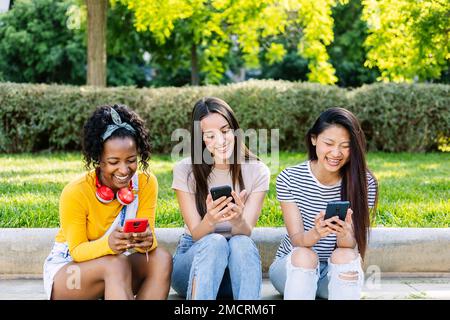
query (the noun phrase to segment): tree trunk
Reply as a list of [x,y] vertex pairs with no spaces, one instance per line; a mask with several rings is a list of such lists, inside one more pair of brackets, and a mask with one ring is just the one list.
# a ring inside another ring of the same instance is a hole
[[194,85],[199,85],[199,71],[197,55],[197,47],[195,43],[193,43],[191,49],[191,84]]
[[107,21],[106,17],[108,2],[108,0],[86,0],[88,14],[87,21],[87,55],[88,59],[87,66],[87,84],[93,86],[106,87],[106,31]]

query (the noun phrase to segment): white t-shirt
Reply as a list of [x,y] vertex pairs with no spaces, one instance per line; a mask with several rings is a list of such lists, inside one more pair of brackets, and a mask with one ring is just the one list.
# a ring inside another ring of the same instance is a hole
[[[256,192],[269,191],[270,176],[270,170],[263,162],[254,160],[241,163],[241,171],[245,189],[247,192],[247,197],[252,193]],[[195,193],[195,183],[192,171],[192,163],[190,158],[185,158],[174,165],[173,171],[173,178],[172,189],[174,189],[193,194]],[[214,167],[211,172],[208,178],[208,189],[219,186],[228,185],[238,193],[241,191],[237,185],[237,189],[233,188],[232,183],[231,171],[227,169],[218,169]],[[216,224],[215,232],[222,234],[227,238],[231,237],[231,223],[227,222]],[[191,236],[191,233],[185,224],[185,232]]]

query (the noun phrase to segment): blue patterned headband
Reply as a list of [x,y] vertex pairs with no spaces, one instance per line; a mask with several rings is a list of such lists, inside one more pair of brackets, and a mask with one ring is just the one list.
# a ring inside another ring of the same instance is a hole
[[132,132],[133,133],[135,133],[135,129],[129,124],[125,122],[122,122],[122,121],[119,114],[111,106],[111,117],[114,123],[115,124],[108,125],[105,132],[102,137],[103,141],[110,137],[112,133],[116,130],[120,128],[124,128]]

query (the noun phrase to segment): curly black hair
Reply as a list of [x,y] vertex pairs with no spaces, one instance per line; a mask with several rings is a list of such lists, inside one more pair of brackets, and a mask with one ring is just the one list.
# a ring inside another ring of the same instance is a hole
[[[86,169],[96,168],[100,163],[101,156],[103,152],[104,144],[107,140],[116,137],[130,137],[134,139],[136,143],[138,153],[140,157],[139,163],[142,170],[146,173],[149,165],[148,161],[150,157],[150,149],[149,134],[144,122],[137,113],[131,110],[125,105],[115,105],[113,106],[106,105],[97,107],[91,116],[86,122],[83,129],[82,148],[83,155]],[[111,107],[119,114],[122,121],[131,125],[137,131],[134,133],[124,128],[120,128],[114,131],[109,138],[103,141],[102,136],[105,132],[108,125],[113,124],[111,113]]]

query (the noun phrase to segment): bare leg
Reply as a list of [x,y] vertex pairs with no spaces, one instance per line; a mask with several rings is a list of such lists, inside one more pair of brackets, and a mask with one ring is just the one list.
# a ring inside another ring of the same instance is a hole
[[149,261],[147,263],[145,254],[137,253],[132,254],[129,258],[132,266],[133,282],[133,292],[137,293],[136,295],[136,299],[143,300],[158,300],[167,299],[170,288],[170,279],[172,271],[172,256],[164,248],[157,248],[148,253],[148,257]]
[[80,263],[72,262],[66,265],[55,275],[51,299],[97,299],[103,297],[106,299],[133,299],[131,278],[131,265],[126,256],[120,255],[110,255]]

